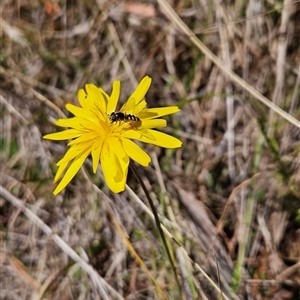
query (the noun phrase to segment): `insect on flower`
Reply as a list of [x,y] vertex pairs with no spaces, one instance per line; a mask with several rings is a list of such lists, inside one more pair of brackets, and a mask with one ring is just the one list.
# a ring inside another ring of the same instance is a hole
[[128,114],[121,112],[113,112],[109,115],[109,119],[113,122],[123,121],[130,122],[141,122],[141,120],[136,116],[132,114]]
[[[125,102],[120,110],[121,111],[114,111],[107,115],[112,124],[115,123],[119,122],[123,122],[130,126],[131,126],[132,129],[138,129],[141,135],[151,140],[155,140],[155,138],[147,129],[142,126],[142,122],[140,118],[135,114],[136,109],[139,109],[139,104],[143,104],[143,98],[140,102],[136,103],[135,99],[131,97]],[[131,113],[126,113],[129,112]]]

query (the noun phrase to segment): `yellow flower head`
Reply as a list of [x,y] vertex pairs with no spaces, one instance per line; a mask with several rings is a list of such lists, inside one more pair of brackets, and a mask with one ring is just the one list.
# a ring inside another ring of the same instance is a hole
[[113,192],[117,193],[124,190],[125,186],[130,158],[144,166],[148,166],[151,160],[148,154],[143,151],[138,145],[130,140],[133,139],[167,148],[174,148],[181,147],[181,141],[169,135],[157,131],[152,129],[166,126],[166,120],[158,118],[160,117],[178,112],[179,108],[176,106],[146,109],[146,102],[144,98],[151,84],[151,77],[145,76],[136,89],[119,111],[116,109],[120,93],[120,81],[114,81],[111,95],[110,96],[102,89],[92,84],[86,84],[85,89],[80,89],[78,93],[79,102],[81,107],[70,104],[66,104],[66,109],[75,116],[68,119],[58,119],[55,125],[70,128],[64,131],[45,135],[44,138],[54,140],[66,140],[73,139],[67,146],[71,146],[62,159],[57,163],[58,169],[54,181],[55,182],[62,179],[54,191],[55,195],[62,191],[72,179],[78,171],[87,157],[91,154],[93,163],[93,172],[95,173],[100,162],[105,179],[108,186]]

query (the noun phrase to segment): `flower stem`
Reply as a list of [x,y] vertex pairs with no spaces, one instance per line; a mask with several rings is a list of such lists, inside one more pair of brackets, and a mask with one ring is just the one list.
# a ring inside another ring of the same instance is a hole
[[161,238],[163,243],[169,260],[173,271],[176,282],[178,287],[179,293],[181,296],[181,288],[177,275],[176,267],[172,258],[170,250],[167,243],[166,237],[162,229],[158,214],[155,208],[155,206],[143,181],[137,169],[132,161],[131,160],[130,165],[129,165],[134,175],[137,179],[141,186],[144,192],[149,203],[154,216],[156,227],[158,228],[159,234]]

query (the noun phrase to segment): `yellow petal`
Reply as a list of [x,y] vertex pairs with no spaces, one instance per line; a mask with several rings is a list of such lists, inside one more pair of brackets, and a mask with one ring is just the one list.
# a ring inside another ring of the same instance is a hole
[[130,98],[134,98],[136,102],[136,104],[140,102],[145,96],[151,84],[152,79],[148,76],[145,76],[141,81],[134,92],[132,94],[130,97]]
[[[100,87],[98,88],[105,100],[105,101],[107,104],[108,106],[110,96]],[[107,114],[107,110],[105,113]]]
[[92,154],[93,166],[93,172],[96,173],[97,168],[100,161],[100,155],[102,148],[103,140],[101,141],[97,141],[93,147],[91,154]]
[[111,152],[112,150],[115,154],[117,156],[121,158],[125,157],[126,155],[126,153],[122,144],[119,138],[114,137],[110,137],[108,140],[108,142],[110,146]]
[[83,120],[83,118],[73,117],[72,118],[62,119],[58,119],[55,123],[56,126],[65,127],[69,127],[78,126],[79,120]]
[[[104,176],[106,177],[113,178],[116,173],[116,165],[114,156],[114,152],[111,151],[109,143],[108,143],[106,139],[103,144],[103,145],[100,156],[101,165],[103,170],[103,174],[105,172]],[[111,165],[110,166],[110,167],[107,166]]]
[[119,100],[120,92],[120,88],[121,84],[120,81],[116,80],[113,83],[112,92],[108,102],[107,111],[109,113],[114,112],[116,110],[117,104]]
[[56,140],[67,140],[75,138],[80,136],[84,133],[83,132],[76,129],[68,129],[60,132],[48,134],[42,137],[45,139]]
[[63,127],[69,127],[80,130],[83,130],[88,126],[84,125],[86,126],[82,125],[87,122],[90,122],[85,119],[76,117],[72,117],[74,118],[62,119],[58,119],[55,123],[56,126]]
[[84,118],[74,117],[75,118],[63,119],[58,119],[55,124],[56,125],[62,127],[70,127],[74,129],[76,129],[83,133],[90,131],[107,131],[107,126],[105,120],[104,122],[102,117],[102,119],[96,119],[96,118],[88,120]]
[[120,110],[120,111],[125,112],[131,114],[133,114],[133,109],[136,105],[136,100],[132,97],[128,99],[122,106]]
[[[109,145],[109,151],[111,151],[114,155],[116,159],[116,163],[117,165],[115,169],[115,173],[112,176],[114,177],[116,184],[120,181],[124,181],[124,164],[128,166],[129,160],[128,156],[125,151],[122,143],[121,142],[119,137],[110,137],[106,140]],[[120,173],[120,169],[121,167],[121,171]]]
[[73,161],[68,169],[60,182],[54,191],[53,194],[56,195],[66,187],[76,174],[84,162],[86,158],[89,154],[89,151],[82,156],[78,158],[77,158]]
[[99,109],[101,112],[106,113],[107,109],[107,104],[105,98],[104,98],[102,93],[102,89],[100,89],[96,86],[93,84],[86,84],[85,87],[87,94],[87,100],[89,104],[89,108],[92,109]]
[[89,110],[79,107],[69,103],[66,104],[66,109],[71,112],[71,113],[77,117],[88,119],[92,119],[96,118],[94,113]]
[[123,140],[122,138],[122,143],[125,150],[129,157],[131,158],[140,164],[144,166],[148,166],[151,160],[150,156],[145,152],[137,145],[135,143],[128,139],[124,138]]
[[59,166],[68,162],[69,162],[75,158],[84,155],[87,151],[91,152],[91,145],[89,144],[79,144],[81,145],[76,145],[71,147],[65,154],[62,159],[58,161],[56,165]]
[[148,131],[154,136],[156,140],[149,140],[149,139],[145,137],[140,135],[139,131],[129,130],[127,131],[122,134],[123,137],[126,137],[131,139],[135,139],[146,143],[150,143],[161,147],[168,148],[178,148],[182,146],[182,142],[178,139],[174,137],[164,133],[157,131],[149,129]]
[[89,132],[82,135],[76,139],[71,141],[72,142],[68,143],[68,146],[71,146],[82,143],[92,143],[96,140],[99,139],[99,140],[103,138],[105,136],[99,136],[95,133],[93,132]]
[[54,183],[58,181],[61,177],[67,167],[69,163],[69,161],[65,162],[65,163],[60,165],[57,170],[56,175],[55,173]]
[[[146,128],[142,126],[141,127],[135,128],[129,128],[125,130],[127,131],[123,131],[120,133],[122,137],[129,137],[133,136],[135,139],[137,136],[141,137],[142,136],[148,140],[150,141],[147,141],[151,143],[151,142],[156,140],[156,138],[152,135],[151,130]],[[137,133],[138,135],[136,135]]]
[[[151,84],[151,78],[147,76],[145,76],[141,81],[136,89],[133,93],[121,108],[121,111],[133,114],[134,112],[134,108],[136,108],[136,112],[134,113],[139,113],[139,109],[143,109],[145,106],[146,102],[143,100]],[[142,101],[141,107],[136,107],[136,106]]]
[[121,109],[119,110],[122,112],[126,112],[124,113],[138,115],[139,112],[144,109],[147,104],[145,100],[142,100],[140,103],[136,102],[136,99],[132,98],[129,98],[123,105]]
[[[118,193],[124,190],[125,189],[125,185],[127,173],[127,171],[121,168],[113,151],[110,151],[108,143],[105,143],[101,153],[101,165],[104,177],[106,182],[108,186],[113,192]],[[117,182],[115,178],[116,174],[119,179],[119,181]],[[122,180],[120,180],[121,177]]]
[[170,106],[168,107],[150,108],[142,110],[138,115],[139,118],[142,119],[149,119],[156,118],[167,115],[173,114],[178,112],[181,110],[176,106]]
[[145,100],[143,100],[136,105],[134,107],[132,110],[132,114],[137,115],[145,108],[147,104]]
[[84,89],[80,89],[77,94],[77,97],[82,108],[87,109],[88,109],[90,105],[89,106],[89,102],[87,98],[87,95]]
[[128,168],[130,159],[129,158],[127,154],[125,157],[121,158],[117,158],[116,162],[118,166],[116,175],[114,177],[117,188],[117,190],[119,190],[123,191],[125,188],[125,186],[127,178]]
[[152,135],[151,130],[146,129],[145,127],[142,127],[138,129],[138,132],[144,137],[152,141],[154,141],[157,139]]
[[87,132],[90,131],[98,132],[102,131],[103,132],[107,131],[107,127],[106,123],[102,120],[85,120],[87,119],[79,121],[77,122],[81,122],[77,125],[82,127],[81,128]]
[[154,128],[165,127],[167,125],[167,121],[163,119],[143,119],[142,122],[142,126],[146,128]]

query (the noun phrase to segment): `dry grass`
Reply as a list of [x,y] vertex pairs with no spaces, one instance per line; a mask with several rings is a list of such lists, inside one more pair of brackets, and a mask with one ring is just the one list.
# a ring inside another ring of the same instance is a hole
[[[165,1],[71,1],[4,0],[0,4],[1,15],[0,82],[1,123],[0,256],[0,299],[282,299],[298,299],[300,280],[300,140],[300,102],[300,2],[296,1],[176,1],[172,6],[176,14],[165,8]],[[139,170],[161,217],[176,262],[181,296],[143,193],[130,173],[127,192],[116,195],[109,193],[99,173],[92,174],[89,160],[64,192],[56,197],[52,196],[55,165],[66,149],[66,144],[42,140],[43,135],[57,129],[51,124],[65,113],[65,102],[77,103],[76,91],[90,81],[110,91],[112,80],[123,80],[123,102],[146,73],[153,78],[153,84],[147,96],[148,106],[180,105],[183,111],[169,119],[169,132],[183,140],[183,148],[175,151],[144,145],[152,157],[151,167]]]

